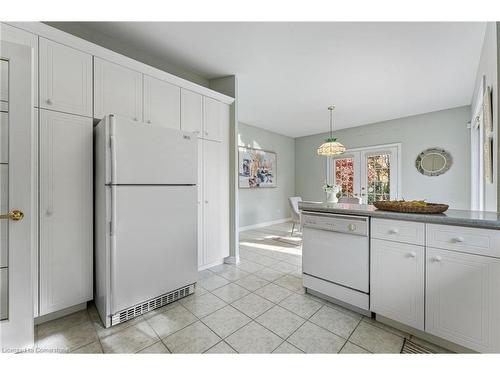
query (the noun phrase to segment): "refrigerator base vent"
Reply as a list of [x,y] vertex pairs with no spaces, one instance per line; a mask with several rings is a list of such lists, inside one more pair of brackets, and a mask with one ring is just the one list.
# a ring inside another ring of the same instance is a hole
[[165,294],[119,312],[111,316],[111,326],[113,326],[134,318],[145,313],[153,310],[173,302],[191,294],[194,292],[194,284],[190,285]]

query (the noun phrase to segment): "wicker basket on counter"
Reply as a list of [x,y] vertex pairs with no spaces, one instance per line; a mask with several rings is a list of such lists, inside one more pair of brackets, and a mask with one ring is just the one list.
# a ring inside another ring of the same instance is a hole
[[407,213],[435,214],[443,213],[450,207],[446,204],[428,203],[424,205],[412,205],[407,202],[399,201],[379,201],[372,204],[379,210]]

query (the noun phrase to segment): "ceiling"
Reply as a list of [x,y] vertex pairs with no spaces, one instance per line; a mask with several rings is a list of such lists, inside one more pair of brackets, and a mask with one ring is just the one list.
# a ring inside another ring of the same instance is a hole
[[95,43],[101,36],[129,49],[141,51],[156,59],[162,59],[173,65],[207,79],[235,74],[238,78],[239,121],[293,137],[308,135],[328,131],[328,106],[335,103],[335,128],[346,128],[448,108],[470,104],[486,23],[439,22],[435,23],[356,23],[352,22],[308,23],[231,23],[137,22],[89,22],[74,24],[80,29],[92,34]]

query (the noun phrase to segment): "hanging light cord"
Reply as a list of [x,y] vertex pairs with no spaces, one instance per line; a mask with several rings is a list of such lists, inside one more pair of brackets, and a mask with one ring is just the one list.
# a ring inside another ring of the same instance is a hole
[[336,140],[337,139],[333,137],[333,111],[335,108],[335,106],[333,105],[328,108],[330,111],[330,137],[326,140],[329,142],[335,142]]

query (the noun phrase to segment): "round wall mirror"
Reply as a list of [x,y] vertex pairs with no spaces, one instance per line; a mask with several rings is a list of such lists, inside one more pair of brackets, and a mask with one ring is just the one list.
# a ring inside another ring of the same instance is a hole
[[430,176],[437,176],[442,174],[449,170],[452,164],[452,157],[446,150],[438,148],[430,148],[425,150],[418,155],[416,159],[416,167],[419,172],[425,175]]

